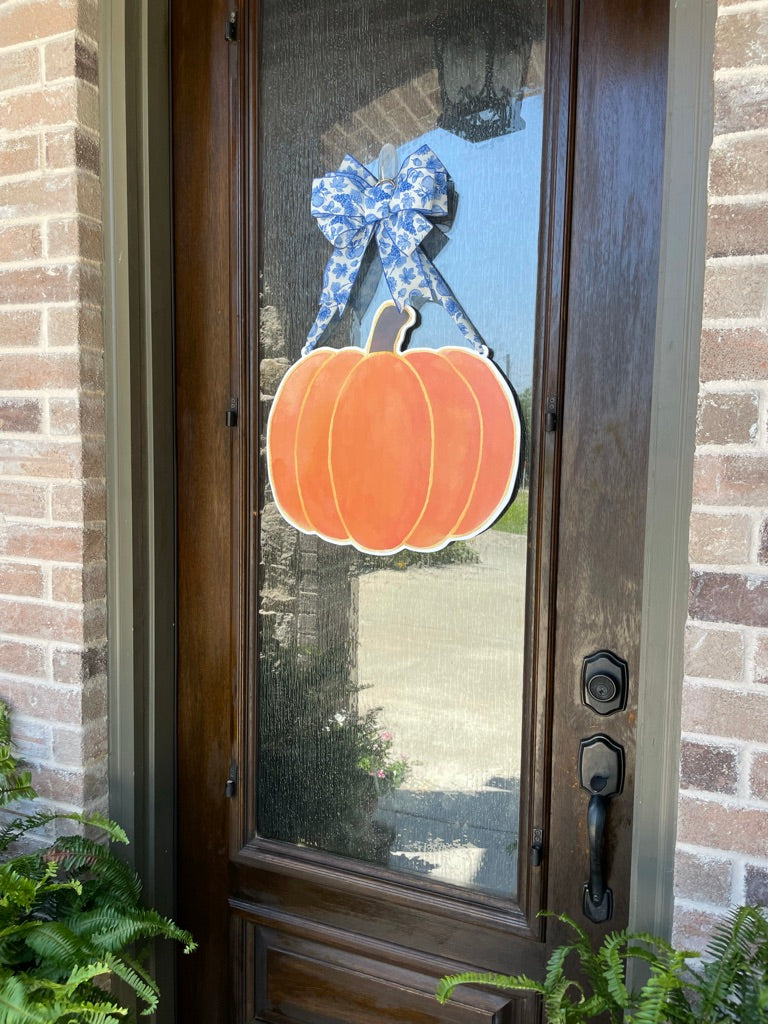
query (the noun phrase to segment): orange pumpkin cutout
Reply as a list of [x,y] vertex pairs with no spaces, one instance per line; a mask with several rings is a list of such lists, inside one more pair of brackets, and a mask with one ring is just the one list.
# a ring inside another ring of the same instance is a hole
[[295,528],[338,544],[351,544],[363,552],[385,555],[407,548],[417,551],[436,551],[454,540],[470,538],[492,525],[514,494],[519,464],[521,430],[516,401],[509,386],[491,360],[459,347],[403,351],[406,335],[416,318],[409,306],[400,314],[392,301],[378,309],[365,350],[356,347],[316,349],[289,369],[275,396],[267,427],[267,463],[271,487],[280,512]]

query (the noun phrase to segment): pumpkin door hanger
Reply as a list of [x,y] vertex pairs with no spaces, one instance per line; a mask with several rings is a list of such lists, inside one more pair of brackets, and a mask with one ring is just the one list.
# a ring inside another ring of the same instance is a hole
[[472,537],[489,527],[502,513],[515,492],[520,459],[521,423],[513,392],[491,360],[468,349],[456,347],[404,350],[407,333],[417,318],[410,306],[399,312],[394,302],[385,302],[377,311],[366,347],[316,348],[297,362],[287,373],[275,396],[267,427],[267,464],[273,496],[283,517],[299,530],[338,544],[350,544],[365,553],[384,555],[406,548],[421,552],[436,551],[452,541]]

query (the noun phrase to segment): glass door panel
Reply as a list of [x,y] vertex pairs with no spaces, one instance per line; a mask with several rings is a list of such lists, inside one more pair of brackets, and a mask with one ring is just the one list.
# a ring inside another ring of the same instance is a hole
[[[354,19],[344,5],[267,1],[261,4],[263,65],[260,84],[260,428],[263,447],[269,409],[280,381],[299,356],[316,312],[325,263],[332,251],[308,212],[312,179],[336,169],[347,152],[377,173],[381,146],[396,145],[398,164],[424,144],[430,147],[450,172],[453,199],[449,216],[423,245],[491,351],[493,360],[517,393],[524,430],[520,480],[514,499],[488,530],[435,551],[370,555],[297,530],[282,518],[263,472],[258,500],[259,546],[258,777],[256,819],[258,836],[350,858],[397,873],[510,899],[516,893],[525,648],[528,488],[532,454],[528,443],[532,397],[542,149],[544,4],[537,0],[511,4],[354,3]],[[389,294],[373,241],[348,307],[321,342],[335,347],[365,344],[376,311]],[[464,339],[442,305],[425,303],[408,347],[462,346]]]

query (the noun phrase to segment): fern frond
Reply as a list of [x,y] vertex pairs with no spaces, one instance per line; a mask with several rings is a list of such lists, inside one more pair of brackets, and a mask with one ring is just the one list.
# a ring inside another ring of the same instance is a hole
[[105,958],[105,962],[109,965],[111,972],[127,984],[146,1005],[150,1012],[156,1009],[159,997],[159,991],[155,982],[149,981],[124,960],[112,954],[108,954]]
[[544,988],[540,982],[522,975],[518,976],[510,976],[488,972],[476,972],[468,971],[456,975],[443,977],[436,987],[436,998],[442,1005],[448,1000],[456,987],[465,984],[473,984],[486,985],[506,990],[526,990],[538,992],[543,994]]
[[46,855],[51,859],[55,859],[63,871],[69,874],[87,873],[90,877],[91,896],[97,888],[105,901],[113,904],[134,906],[140,899],[142,887],[141,880],[134,870],[114,856],[108,848],[86,836],[75,835],[58,838]]
[[598,954],[598,960],[608,993],[618,1007],[625,1010],[629,1004],[629,994],[625,983],[626,947],[628,940],[626,931],[610,933],[606,938]]
[[71,931],[62,921],[43,921],[26,935],[26,943],[37,956],[48,965],[47,976],[56,971],[55,980],[63,980],[69,973],[73,964],[77,964],[88,957],[82,940]]

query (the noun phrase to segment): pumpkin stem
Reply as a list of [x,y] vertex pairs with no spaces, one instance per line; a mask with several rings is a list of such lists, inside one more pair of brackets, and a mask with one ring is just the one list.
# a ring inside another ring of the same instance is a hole
[[400,313],[394,302],[390,300],[381,305],[375,315],[365,350],[367,354],[384,351],[389,352],[401,351],[405,344],[406,335],[416,321],[415,311],[406,305]]

